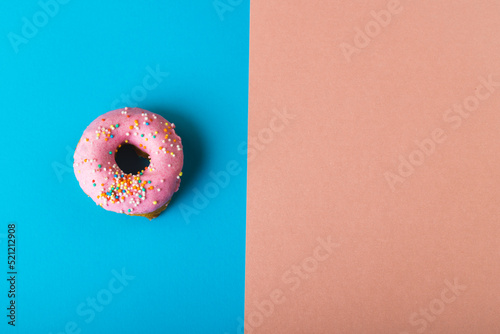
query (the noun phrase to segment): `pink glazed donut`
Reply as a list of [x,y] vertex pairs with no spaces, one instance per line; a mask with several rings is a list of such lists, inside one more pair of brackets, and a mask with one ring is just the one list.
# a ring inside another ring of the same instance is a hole
[[[74,169],[76,177],[83,191],[99,205],[107,210],[134,216],[142,216],[152,219],[158,217],[167,206],[172,196],[179,188],[183,164],[183,149],[180,137],[174,131],[175,125],[169,122],[161,116],[139,108],[126,108],[109,111],[95,120],[88,126],[78,144],[74,156]],[[121,147],[128,144],[133,146],[139,156],[147,157],[150,161],[150,165],[137,174],[126,174],[118,166],[115,159],[116,154]]]

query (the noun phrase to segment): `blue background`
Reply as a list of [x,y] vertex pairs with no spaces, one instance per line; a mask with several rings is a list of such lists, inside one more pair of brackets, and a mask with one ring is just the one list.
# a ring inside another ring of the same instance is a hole
[[[219,8],[220,16],[212,1],[85,1],[73,0],[59,6],[58,12],[44,24],[42,15],[35,18],[41,27],[16,50],[8,38],[11,32],[22,36],[23,16],[31,22],[42,9],[36,1],[0,2],[0,85],[2,100],[2,140],[4,144],[2,190],[2,217],[0,229],[0,278],[7,272],[6,232],[9,221],[17,224],[17,327],[7,326],[7,282],[0,283],[0,333],[66,333],[65,326],[73,321],[82,333],[235,333],[244,310],[246,169],[246,156],[239,154],[237,148],[247,137],[248,43],[249,3],[242,0]],[[136,105],[160,114],[175,124],[184,144],[185,162],[181,187],[164,213],[153,221],[108,212],[97,206],[81,190],[72,171],[73,150],[87,125],[98,116],[124,103],[112,105],[123,94],[130,94],[148,74],[148,67],[170,73]],[[108,287],[114,270],[136,277],[87,323],[90,317],[77,314],[77,307]],[[198,210],[194,202],[196,189],[203,193],[212,180],[209,174],[225,170],[228,161],[236,160],[241,170]],[[185,219],[181,211],[181,204],[199,211]]]

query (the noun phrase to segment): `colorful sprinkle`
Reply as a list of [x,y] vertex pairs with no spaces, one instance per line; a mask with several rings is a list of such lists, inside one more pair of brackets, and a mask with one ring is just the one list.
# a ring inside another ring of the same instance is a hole
[[[88,178],[86,181],[87,187],[97,187],[95,197],[99,198],[98,205],[105,208],[114,204],[120,204],[128,207],[119,207],[115,211],[125,213],[135,212],[137,207],[146,203],[158,205],[160,201],[150,198],[150,191],[160,192],[159,183],[167,183],[166,179],[157,179],[159,181],[143,180],[144,174],[150,171],[158,172],[152,160],[151,166],[135,174],[124,174],[114,160],[113,154],[124,144],[128,144],[129,140],[124,140],[120,143],[117,142],[116,151],[109,150],[111,157],[104,162],[93,165],[98,160],[91,156],[86,159],[80,159],[75,165],[75,169],[84,164],[90,162],[89,169],[83,172],[92,172],[95,179],[90,183]],[[91,137],[87,134],[80,140],[96,146],[104,145],[103,141],[99,144],[98,139],[108,142],[123,135],[130,136],[134,135],[145,140],[142,144],[135,144],[144,150],[148,147],[144,143],[150,146],[154,144],[156,154],[168,154],[174,157],[182,148],[173,129],[175,125],[162,121],[160,117],[147,113],[142,114],[134,112],[129,114],[122,109],[119,121],[125,120],[122,116],[133,117],[122,124],[108,124],[114,120],[104,118],[100,119],[105,123],[100,123],[93,128]],[[169,167],[178,166],[178,162],[169,156],[170,162]],[[150,127],[150,132],[139,127],[143,124]],[[160,137],[163,128],[165,138]],[[123,131],[118,132],[120,125]],[[182,177],[182,171],[177,175]],[[79,169],[77,173],[83,173]],[[85,184],[85,180],[81,181]]]

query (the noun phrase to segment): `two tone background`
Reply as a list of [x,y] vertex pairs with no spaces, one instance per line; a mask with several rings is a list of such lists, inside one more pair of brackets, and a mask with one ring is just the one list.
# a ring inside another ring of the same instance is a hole
[[[3,135],[5,145],[3,189],[3,224],[0,237],[5,274],[7,223],[16,223],[18,265],[16,327],[9,326],[3,314],[2,333],[499,333],[500,323],[499,133],[500,121],[500,3],[494,0],[421,2],[406,0],[375,0],[370,2],[223,0],[183,3],[170,1],[146,3],[44,0],[1,4]],[[182,186],[168,211],[154,222],[107,213],[84,196],[71,172],[71,154],[85,126],[105,111],[126,105],[139,106],[161,114],[176,123],[187,152]],[[228,172],[228,165],[238,167],[226,182],[216,183],[217,176]],[[7,315],[7,280],[3,280],[2,307]],[[143,86],[145,78],[157,80],[154,90]]]

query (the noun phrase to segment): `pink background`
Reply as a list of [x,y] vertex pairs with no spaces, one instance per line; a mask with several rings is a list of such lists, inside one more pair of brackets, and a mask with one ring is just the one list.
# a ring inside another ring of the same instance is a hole
[[250,95],[246,306],[245,333],[500,333],[500,253],[499,204],[500,186],[500,2],[496,0],[468,1],[319,1],[303,0],[281,1],[251,0]]

